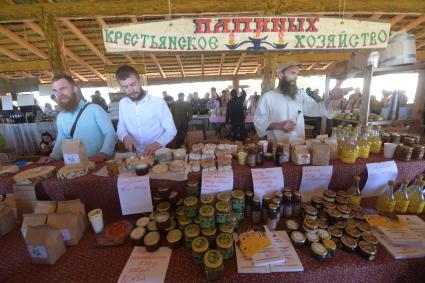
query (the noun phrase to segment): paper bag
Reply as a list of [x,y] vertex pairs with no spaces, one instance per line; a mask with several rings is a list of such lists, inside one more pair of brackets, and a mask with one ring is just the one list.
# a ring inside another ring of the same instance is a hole
[[26,234],[25,242],[27,246],[27,250],[34,264],[45,264],[52,265],[65,253],[66,249],[63,239],[59,230],[50,227],[46,225],[42,225],[40,226],[29,226]]
[[15,219],[18,219],[17,207],[15,195],[11,193],[10,194],[6,194],[4,201],[3,199],[3,204],[8,207],[12,208],[14,215]]
[[34,204],[34,213],[37,214],[46,214],[53,213],[56,211],[57,205],[57,201],[36,201]]
[[0,233],[1,235],[5,235],[12,230],[17,226],[16,221],[14,217],[12,208],[6,206],[2,206],[1,208],[0,206]]
[[47,220],[47,225],[51,227],[59,230],[66,245],[77,245],[82,237],[84,232],[80,224],[80,219],[78,215],[73,213],[59,213],[55,214],[49,214]]
[[38,226],[46,224],[47,216],[46,214],[24,214],[23,217],[23,222],[21,228],[21,233],[24,239],[26,237],[28,228],[30,226],[35,227],[33,226]]
[[310,153],[308,150],[308,146],[306,145],[296,145],[292,148],[291,155],[291,159],[293,163],[297,165],[301,165],[310,164]]
[[323,165],[329,165],[330,155],[330,147],[328,144],[322,143],[313,143],[312,146],[312,164],[314,165],[318,165],[322,166]]
[[87,215],[84,204],[82,203],[80,199],[76,199],[74,200],[62,201],[58,201],[57,209],[57,213],[63,213],[68,212],[76,214],[79,216],[80,220],[79,220],[82,231],[84,232],[88,224],[88,220]]
[[13,184],[13,190],[16,201],[17,211],[18,213],[18,217],[21,218],[23,214],[33,213],[34,208],[34,204],[37,200],[35,190],[35,186],[34,184],[30,184],[24,185]]
[[329,144],[330,148],[330,160],[334,160],[338,159],[338,144],[336,139],[326,139],[325,142],[327,144]]
[[61,148],[65,165],[71,166],[74,165],[79,165],[84,164],[88,162],[88,159],[86,149],[79,139],[66,139],[62,141],[62,143]]

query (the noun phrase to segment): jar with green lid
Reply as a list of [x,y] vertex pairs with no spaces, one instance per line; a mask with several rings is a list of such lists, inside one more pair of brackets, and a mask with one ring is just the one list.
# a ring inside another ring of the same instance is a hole
[[251,191],[246,191],[245,194],[245,210],[247,217],[251,217],[252,215],[252,200],[254,196],[253,192]]
[[215,227],[207,229],[201,229],[201,236],[202,236],[208,239],[210,248],[214,247],[216,239],[217,233],[217,228]]
[[239,212],[244,211],[245,205],[245,194],[243,191],[239,190],[234,190],[231,192],[232,206],[232,210],[236,212]]
[[185,216],[189,218],[193,218],[197,217],[198,213],[198,200],[197,198],[193,196],[189,196],[184,199],[185,212]]
[[228,202],[220,200],[220,201],[217,202],[215,206],[216,210],[216,216],[215,214],[216,222],[216,223],[220,224],[224,224],[228,222],[229,215],[230,211],[230,206]]
[[215,210],[213,206],[209,205],[202,205],[199,210],[199,215],[200,225],[201,229],[210,229],[215,227],[216,226],[215,221]]
[[178,208],[177,206],[176,213],[177,217],[185,216],[185,210],[186,210],[184,206],[179,206]]
[[224,272],[223,257],[221,253],[219,251],[215,250],[210,250],[205,253],[203,261],[204,261],[204,272],[205,276],[208,281],[213,281],[220,280],[224,278]]
[[237,214],[232,211],[229,214],[228,220],[227,224],[231,225],[234,229],[237,229],[238,227],[238,218]]
[[217,194],[217,200],[220,201],[226,201],[224,202],[230,203],[231,197],[229,192],[222,192]]
[[201,205],[213,205],[214,203],[215,198],[214,195],[201,195],[200,200]]
[[233,247],[233,239],[232,234],[228,233],[221,233],[217,236],[216,241],[216,247],[218,251],[220,251],[223,256],[223,260],[228,260],[232,258],[234,254]]
[[184,231],[185,238],[186,248],[191,249],[192,245],[192,241],[197,237],[199,237],[200,233],[200,229],[198,225],[196,224],[191,224],[187,225]]
[[191,180],[187,182],[186,186],[186,190],[187,196],[190,196],[199,197],[200,193],[199,188],[199,181],[197,180]]
[[171,204],[168,202],[162,202],[157,205],[157,211],[160,212],[169,212],[170,208],[171,208]]
[[179,229],[184,230],[186,227],[187,226],[192,223],[192,220],[191,219],[184,216],[180,216],[179,218],[178,216],[178,225]]
[[228,233],[233,234],[234,229],[232,225],[226,224],[220,224],[218,227],[220,233]]
[[208,239],[207,239],[204,237],[197,237],[192,241],[191,245],[194,262],[195,265],[199,265],[202,264],[203,260],[204,253],[208,250],[209,246],[209,244]]

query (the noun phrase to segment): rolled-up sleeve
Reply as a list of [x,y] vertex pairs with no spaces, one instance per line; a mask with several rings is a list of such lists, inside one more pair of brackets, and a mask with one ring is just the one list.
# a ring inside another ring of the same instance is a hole
[[270,131],[268,129],[270,125],[272,122],[270,118],[270,114],[267,97],[264,94],[260,99],[258,106],[254,115],[254,119],[253,120],[255,128],[259,136],[262,137],[268,135]]
[[116,138],[115,132],[111,121],[109,117],[105,111],[101,108],[100,107],[96,107],[95,111],[95,118],[98,125],[102,134],[104,135],[104,141],[100,151],[110,157],[113,155],[114,150],[115,146]]
[[124,138],[128,135],[128,132],[126,128],[125,118],[124,107],[124,103],[125,103],[124,99],[122,99],[119,104],[119,116],[117,128],[117,135],[119,140],[123,142]]
[[164,129],[164,131],[161,135],[157,140],[158,143],[160,143],[161,147],[165,147],[168,143],[172,141],[175,136],[177,132],[172,116],[172,115],[167,105],[164,101],[161,101],[159,106],[161,111],[157,112],[161,115],[159,118],[160,122],[161,120],[161,125]]

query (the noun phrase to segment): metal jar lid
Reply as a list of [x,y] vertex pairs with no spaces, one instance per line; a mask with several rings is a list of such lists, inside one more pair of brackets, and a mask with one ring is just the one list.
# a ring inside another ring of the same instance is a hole
[[196,237],[192,242],[192,250],[197,253],[202,253],[208,250],[209,244],[209,242],[207,238],[203,237]]
[[145,237],[144,238],[144,245],[147,246],[154,246],[159,243],[160,237],[160,236],[159,232],[155,231],[154,231],[147,233]]
[[204,254],[204,258],[203,259],[205,267],[209,268],[210,269],[215,269],[220,267],[223,263],[223,257],[221,253],[216,250],[209,250]]
[[232,234],[228,233],[221,233],[217,236],[216,241],[216,243],[217,247],[225,249],[231,248],[233,244],[233,239]]

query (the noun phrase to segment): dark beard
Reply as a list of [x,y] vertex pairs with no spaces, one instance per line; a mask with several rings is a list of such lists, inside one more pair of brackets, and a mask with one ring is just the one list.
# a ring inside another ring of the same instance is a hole
[[73,112],[76,108],[79,102],[79,99],[78,94],[73,93],[73,94],[67,102],[63,102],[59,99],[58,98],[57,102],[61,109],[62,109],[66,112]]
[[136,98],[134,98],[129,95],[127,96],[134,102],[135,102],[139,101],[143,99],[145,95],[145,92],[142,88],[138,94],[140,95]]
[[278,88],[281,92],[283,94],[295,100],[295,97],[298,91],[297,84],[296,86],[296,81],[290,82],[289,82],[284,79],[280,79],[279,81]]

